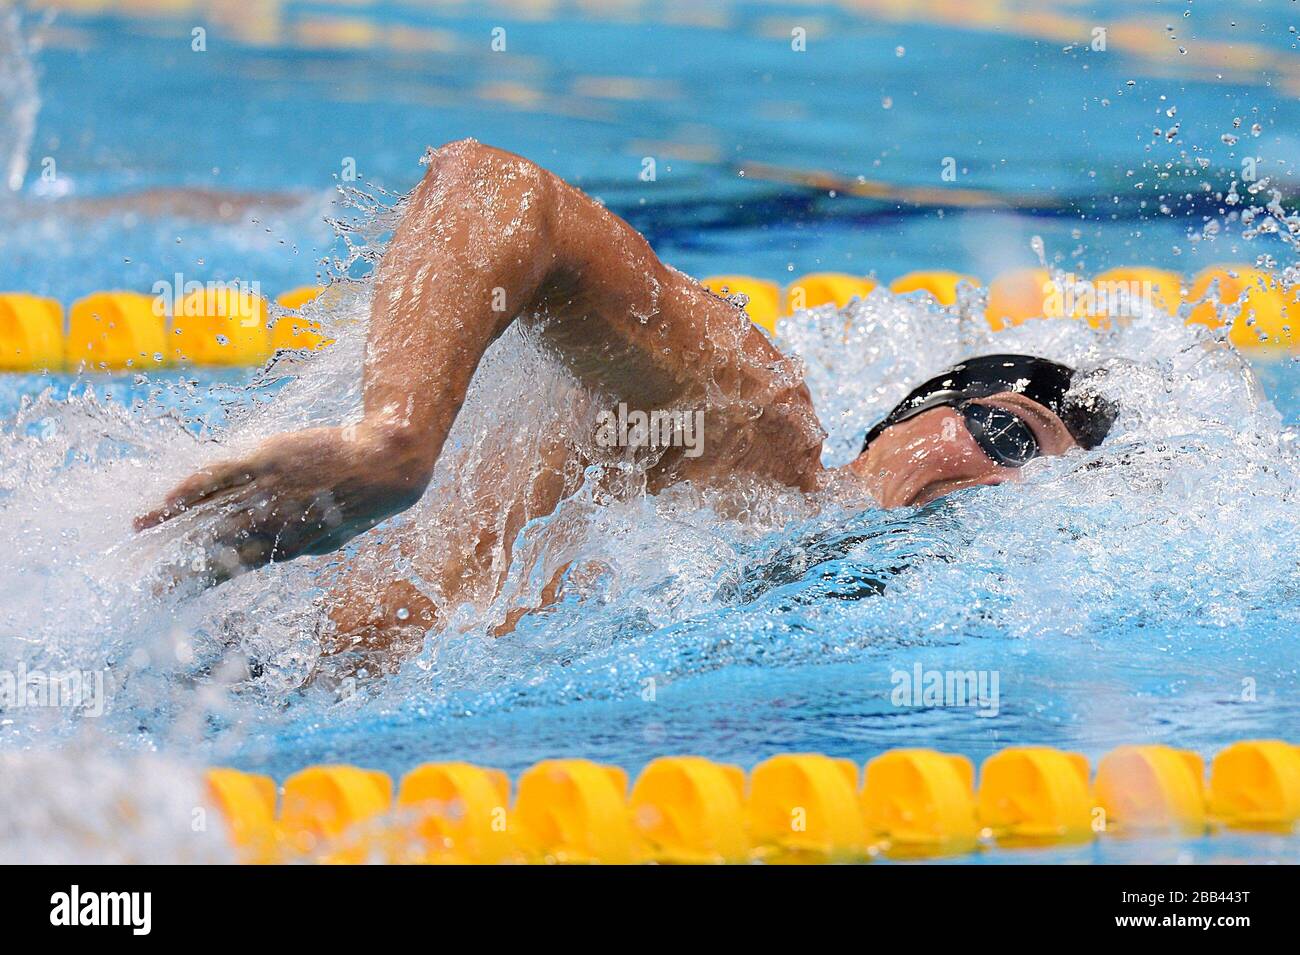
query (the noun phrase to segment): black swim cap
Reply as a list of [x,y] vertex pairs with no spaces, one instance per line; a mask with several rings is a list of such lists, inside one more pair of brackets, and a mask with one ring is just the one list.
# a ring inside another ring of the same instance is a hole
[[1000,354],[974,358],[958,364],[915,388],[881,421],[866,434],[862,452],[888,427],[935,407],[955,405],[959,402],[1005,392],[1022,394],[1056,413],[1076,441],[1084,448],[1093,448],[1105,438],[1117,416],[1114,405],[1095,393],[1069,393],[1076,374],[1069,366],[1038,357],[1012,354]]

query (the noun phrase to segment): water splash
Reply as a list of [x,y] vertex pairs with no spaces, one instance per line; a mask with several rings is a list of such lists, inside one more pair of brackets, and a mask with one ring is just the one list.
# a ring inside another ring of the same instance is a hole
[[40,105],[36,76],[32,58],[35,51],[23,32],[22,14],[18,8],[10,6],[0,11],[0,158],[7,188],[12,192],[20,190],[24,183]]
[[0,864],[220,864],[234,862],[225,836],[225,824],[204,796],[198,772],[163,757],[99,750],[89,745],[38,752],[0,752]]

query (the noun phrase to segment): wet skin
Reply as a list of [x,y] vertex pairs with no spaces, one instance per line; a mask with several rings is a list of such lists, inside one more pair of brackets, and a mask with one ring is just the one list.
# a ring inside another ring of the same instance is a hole
[[[592,393],[639,410],[690,406],[705,410],[703,453],[697,457],[666,453],[647,474],[650,492],[681,481],[724,486],[744,474],[811,492],[837,479],[858,482],[885,508],[921,504],[960,489],[1015,480],[1018,470],[998,466],[981,451],[956,410],[939,407],[892,426],[845,468],[824,469],[820,461],[824,433],[797,369],[738,308],[659,260],[644,239],[622,220],[561,179],[520,157],[468,140],[431,152],[427,172],[411,195],[376,275],[364,372],[364,418],[349,428],[318,428],[275,436],[246,457],[203,468],[176,487],[158,507],[136,520],[137,530],[152,528],[196,507],[210,512],[211,583],[269,562],[329,552],[421,498],[485,349],[514,321],[527,322]],[[526,521],[548,513],[573,489],[572,447],[545,447],[539,461],[501,461],[512,479],[479,490],[479,512],[494,518],[456,530],[449,555],[422,572],[447,599],[495,594],[515,534]],[[371,569],[342,584],[334,615],[337,633],[388,642],[393,628],[423,631],[436,617],[435,605],[411,584]],[[1048,455],[1076,446],[1056,414],[1019,394],[1005,393],[981,400],[1023,417]]]

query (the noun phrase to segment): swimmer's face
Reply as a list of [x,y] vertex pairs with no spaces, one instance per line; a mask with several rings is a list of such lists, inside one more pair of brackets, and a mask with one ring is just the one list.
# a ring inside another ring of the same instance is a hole
[[[883,507],[919,506],[957,490],[982,485],[992,485],[1019,479],[1021,469],[998,464],[976,441],[963,414],[951,407],[936,407],[886,428],[850,466],[863,480]],[[1004,392],[969,402],[1012,413],[1029,428],[1042,455],[1058,455],[1078,445],[1057,415],[1042,405],[1018,393]]]

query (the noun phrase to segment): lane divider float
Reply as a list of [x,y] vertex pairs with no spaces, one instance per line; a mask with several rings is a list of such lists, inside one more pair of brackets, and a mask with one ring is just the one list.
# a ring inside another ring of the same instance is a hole
[[747,860],[750,854],[749,827],[746,820],[745,775],[739,766],[715,763],[699,757],[675,756],[656,759],[643,770],[632,791],[629,804],[633,827],[643,842],[646,860],[662,863],[739,863]]
[[75,301],[68,310],[66,324],[62,305],[55,299],[19,293],[0,293],[0,371],[33,372],[149,370],[177,365],[230,367],[262,364],[277,350],[288,348],[314,350],[329,344],[317,324],[296,312],[323,291],[313,286],[290,290],[276,300],[285,313],[269,328],[269,302],[252,292],[226,286],[192,291],[177,303],[163,307],[157,297],[123,290],[98,291]]
[[[65,328],[63,309],[58,300],[22,293],[0,293],[0,372],[117,371],[182,365],[228,367],[260,364],[280,349],[316,350],[330,344],[317,323],[299,314],[302,307],[324,291],[309,285],[284,292],[275,301],[284,312],[268,329],[269,303],[248,290],[227,286],[195,290],[167,309],[156,298],[130,291],[98,291],[71,304]],[[1201,271],[1187,284],[1177,272],[1147,267],[1115,267],[1086,280],[1058,281],[1045,269],[1014,269],[998,275],[988,285],[984,316],[995,332],[1039,318],[1080,318],[1100,328],[1148,304],[1175,316],[1186,305],[1186,322],[1217,328],[1231,315],[1230,340],[1240,348],[1294,348],[1300,341],[1291,326],[1300,314],[1300,287],[1284,290],[1273,275],[1246,265],[1215,265]],[[701,280],[710,291],[741,301],[749,319],[773,334],[781,319],[796,312],[830,304],[840,309],[856,299],[865,299],[880,287],[875,278],[836,272],[816,272],[795,279],[784,288],[772,281],[745,275],[716,275]],[[961,286],[980,287],[978,278],[951,271],[927,270],[906,273],[887,285],[894,295],[925,295],[943,307],[955,306]]]
[[110,291],[91,294],[75,302],[69,312],[68,330],[63,354],[64,366],[69,369],[82,367],[120,369],[133,367],[146,369],[167,361],[169,343],[164,320],[155,310],[155,298],[139,293],[120,291]]
[[979,836],[974,788],[974,766],[966,757],[922,749],[900,749],[884,753],[867,763],[862,796],[863,811],[873,839],[873,847],[890,855],[904,858],[963,854],[976,849]]
[[1107,829],[1124,834],[1148,831],[1172,831],[1190,835],[1203,831],[1207,823],[1206,800],[1203,782],[1205,774],[1204,762],[1198,754],[1161,745],[1124,746],[1110,752],[1100,761],[1094,786],[1098,808],[1103,812]]
[[0,371],[27,371],[46,368],[61,369],[63,364],[63,308],[57,300],[21,293],[7,293],[0,296]]
[[870,854],[867,826],[857,798],[859,769],[852,761],[815,754],[786,754],[775,756],[756,766],[751,773],[748,803],[748,818],[753,857],[767,862],[845,862]]
[[[1133,315],[1148,305],[1175,316],[1184,304],[1192,305],[1185,321],[1213,328],[1223,327],[1225,312],[1233,317],[1229,338],[1237,347],[1249,349],[1294,349],[1300,341],[1292,326],[1300,315],[1300,286],[1285,290],[1271,274],[1245,265],[1216,265],[1199,272],[1188,286],[1177,272],[1145,267],[1124,267],[1107,270],[1089,279],[1056,280],[1047,269],[1014,269],[1000,274],[988,285],[984,316],[994,332],[1040,318],[1083,319],[1096,328]],[[866,298],[877,286],[874,280],[840,273],[817,273],[792,282],[783,299],[775,282],[741,275],[713,276],[702,283],[715,292],[748,297],[745,309],[753,322],[773,332],[781,318],[792,313],[799,299],[809,309],[824,305],[842,307],[854,298]],[[979,279],[954,272],[937,270],[911,272],[889,283],[890,292],[901,295],[923,293],[947,308],[956,304],[962,283],[978,289]]]
[[1118,747],[1101,757],[1094,775],[1085,756],[1043,746],[1008,747],[985,759],[978,776],[969,758],[928,749],[891,749],[860,767],[851,760],[815,754],[773,755],[749,771],[694,756],[666,756],[647,764],[632,787],[624,770],[582,759],[545,760],[520,773],[512,800],[510,779],[501,771],[461,762],[423,764],[407,773],[397,788],[385,773],[344,765],[311,766],[287,778],[278,792],[270,777],[220,767],[207,772],[208,799],[220,812],[238,859],[250,863],[303,861],[469,864],[790,863],[864,862],[880,856],[904,859],[962,856],[985,848],[1081,845],[1098,838],[1197,837],[1227,829],[1297,835],[1300,828],[1300,747],[1277,739],[1233,743],[1214,756],[1207,779],[1204,760],[1196,753],[1155,744]]
[[1083,756],[1046,747],[1014,747],[999,752],[985,761],[982,769],[977,811],[979,818],[999,844],[1011,846],[1046,845],[1086,841],[1093,836],[1092,823],[1093,798],[1089,785],[1089,764]]
[[403,777],[395,802],[404,822],[396,828],[400,835],[395,861],[416,863],[487,864],[525,861],[523,853],[507,831],[507,808],[509,804],[510,782],[505,773],[461,762],[422,765]]

